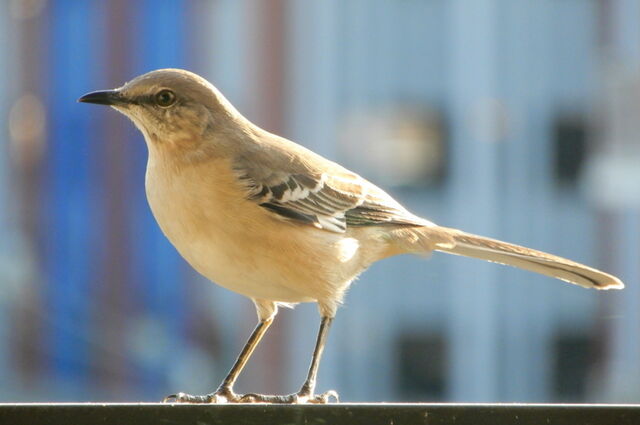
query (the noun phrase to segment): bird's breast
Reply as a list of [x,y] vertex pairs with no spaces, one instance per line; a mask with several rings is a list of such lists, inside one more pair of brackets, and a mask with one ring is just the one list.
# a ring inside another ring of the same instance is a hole
[[154,216],[163,232],[184,258],[200,273],[224,286],[234,286],[231,282],[241,280],[237,275],[237,266],[242,260],[239,254],[238,242],[243,239],[242,230],[237,221],[243,219],[237,216],[238,203],[244,201],[229,189],[230,183],[228,173],[223,164],[212,161],[206,164],[177,169],[170,169],[150,158],[146,175],[146,190],[148,201]]

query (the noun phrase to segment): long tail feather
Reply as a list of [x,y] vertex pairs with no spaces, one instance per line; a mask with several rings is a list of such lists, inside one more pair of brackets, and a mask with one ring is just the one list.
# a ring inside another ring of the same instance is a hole
[[[606,289],[623,289],[624,283],[616,277],[585,265],[554,255],[512,244],[463,232],[455,229],[445,229],[452,237],[454,242],[435,246],[436,250],[453,254],[481,259],[492,262],[513,266],[552,277],[587,288]],[[425,237],[429,237],[429,228],[425,228]]]

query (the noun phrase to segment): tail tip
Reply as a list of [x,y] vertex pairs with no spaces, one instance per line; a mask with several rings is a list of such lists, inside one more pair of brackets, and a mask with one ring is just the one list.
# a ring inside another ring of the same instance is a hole
[[625,286],[623,282],[619,279],[615,277],[611,276],[610,280],[606,282],[603,282],[595,287],[596,289],[601,290],[609,290],[613,289],[616,290],[620,290],[624,288]]

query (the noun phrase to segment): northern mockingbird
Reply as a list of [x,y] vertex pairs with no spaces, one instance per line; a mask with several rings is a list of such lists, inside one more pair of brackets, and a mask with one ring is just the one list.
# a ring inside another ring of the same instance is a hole
[[[435,250],[510,265],[556,278],[588,288],[604,289],[623,288],[623,283],[615,277],[590,267],[546,253],[440,226],[411,213],[381,189],[354,173],[293,142],[263,130],[241,115],[212,84],[191,72],[175,69],[164,69],[143,74],[117,89],[87,93],[78,101],[111,106],[131,119],[144,136],[149,152],[146,174],[146,194],[152,211],[162,231],[191,266],[207,278],[224,287],[249,297],[256,306],[259,322],[226,378],[215,392],[205,395],[174,394],[164,400],[190,403],[241,402],[324,403],[338,395],[331,391],[317,396],[314,392],[318,367],[331,323],[350,283],[374,262],[390,256],[407,253],[425,254]],[[233,384],[281,306],[316,301],[321,317],[321,324],[307,377],[299,392],[286,396],[248,394],[239,396],[233,392]]]

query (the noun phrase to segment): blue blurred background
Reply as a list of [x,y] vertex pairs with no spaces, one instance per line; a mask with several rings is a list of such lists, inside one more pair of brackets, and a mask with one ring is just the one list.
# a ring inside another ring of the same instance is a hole
[[[75,102],[88,91],[115,87],[141,73],[163,67],[183,67],[207,77],[251,120],[340,162],[386,188],[413,211],[439,223],[553,252],[618,274],[628,285],[624,292],[597,293],[518,270],[436,253],[430,261],[405,255],[374,265],[352,288],[338,314],[320,372],[319,390],[338,389],[344,401],[587,401],[640,402],[640,119],[640,3],[634,0],[331,0],[312,2],[299,0],[135,1],[9,0],[0,2],[0,130],[3,151],[0,157],[0,401],[155,401],[175,391],[210,393],[222,379],[257,320],[251,302],[212,284],[190,270],[157,228],[144,198],[145,145],[131,123],[114,111]],[[238,392],[294,392],[304,379],[319,318],[314,305],[283,311],[238,382]]]

